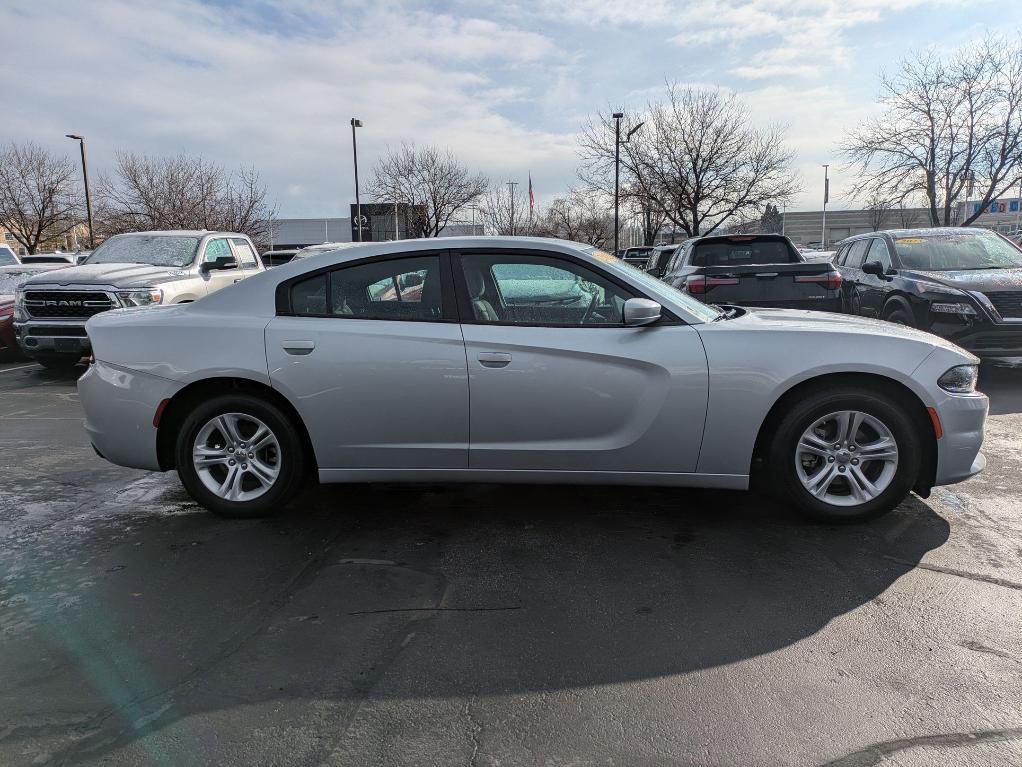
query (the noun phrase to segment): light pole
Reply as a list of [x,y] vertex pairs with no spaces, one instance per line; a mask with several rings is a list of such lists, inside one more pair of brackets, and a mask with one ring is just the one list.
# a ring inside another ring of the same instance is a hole
[[93,219],[90,190],[88,176],[86,152],[84,136],[72,134],[66,134],[66,137],[79,142],[81,155],[88,221],[90,249],[95,249],[94,236]]
[[611,117],[615,120],[615,171],[614,194],[614,255],[617,255],[619,246],[619,183],[620,145],[629,141],[634,134],[643,126],[644,122],[640,122],[628,131],[623,141],[621,137],[621,120],[625,115],[621,112],[614,112]]
[[352,131],[354,173],[356,204],[356,223],[358,235],[357,242],[362,242],[362,219],[360,205],[357,154],[356,128],[362,127],[363,123],[358,118],[351,118],[350,122]]
[[826,206],[829,199],[829,165],[824,163],[825,177],[822,218],[821,245],[821,250],[826,250]]

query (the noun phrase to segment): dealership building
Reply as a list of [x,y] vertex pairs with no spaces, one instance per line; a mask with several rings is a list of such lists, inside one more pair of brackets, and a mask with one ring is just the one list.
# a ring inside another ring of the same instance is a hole
[[[832,209],[826,211],[825,224],[823,211],[788,211],[783,214],[784,231],[796,244],[819,247],[826,228],[824,248],[830,249],[838,242],[852,235],[881,230],[930,226],[929,210],[925,208],[894,208],[886,210],[862,209]],[[986,228],[1005,233],[1018,232],[1022,215],[1019,198],[1002,198],[990,203],[977,220],[971,226]],[[954,217],[955,222],[962,221],[979,209],[980,203],[972,201],[958,204]]]
[[[351,206],[351,216],[342,218],[290,218],[273,220],[270,238],[273,250],[294,249],[329,242],[348,242],[352,241],[373,242],[406,239],[411,228],[410,222],[415,218],[417,212],[413,206],[389,204],[368,203],[361,205],[361,239],[354,223],[358,216],[355,205]],[[449,237],[484,234],[482,221],[453,221],[440,232],[439,237]]]

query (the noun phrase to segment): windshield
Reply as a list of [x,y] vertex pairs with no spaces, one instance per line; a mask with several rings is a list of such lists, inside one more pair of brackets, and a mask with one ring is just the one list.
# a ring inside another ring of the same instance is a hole
[[597,249],[593,248],[586,251],[605,265],[611,268],[615,267],[627,271],[628,277],[656,293],[666,294],[692,314],[704,322],[711,322],[724,315],[721,311],[709,305],[705,304],[667,284],[636,267]]
[[193,262],[201,238],[194,236],[133,234],[114,236],[98,247],[83,263],[90,264],[141,263],[157,266],[184,267]]
[[1022,251],[1001,237],[991,232],[955,232],[898,237],[894,239],[897,254],[903,267],[924,271],[969,270],[1018,267],[1022,266]]
[[11,266],[18,265],[19,261],[15,256],[12,250],[5,248],[0,248],[0,266]]

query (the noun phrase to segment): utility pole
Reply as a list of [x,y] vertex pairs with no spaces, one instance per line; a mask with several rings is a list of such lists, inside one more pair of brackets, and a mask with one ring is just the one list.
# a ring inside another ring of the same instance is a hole
[[519,182],[509,181],[508,180],[507,185],[510,191],[510,205],[509,209],[510,217],[510,228],[511,236],[515,236],[514,213],[514,208],[515,188]]
[[785,233],[786,205],[786,203],[782,203],[782,230],[781,234],[784,235]]
[[825,172],[825,179],[823,201],[822,221],[821,244],[821,250],[826,250],[826,207],[829,200],[829,167],[828,163],[823,165]]
[[72,134],[66,134],[66,137],[78,141],[80,146],[86,204],[89,233],[90,249],[95,249],[93,218],[90,189],[88,175],[85,141],[83,136]]
[[360,204],[357,153],[356,128],[362,127],[362,121],[356,118],[351,118],[350,122],[352,131],[354,170],[355,193],[356,199],[356,222],[358,237],[357,241],[362,243],[362,220]]

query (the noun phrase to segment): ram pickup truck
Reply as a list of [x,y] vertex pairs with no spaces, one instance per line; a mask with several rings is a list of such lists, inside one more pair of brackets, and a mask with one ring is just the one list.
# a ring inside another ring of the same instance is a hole
[[19,346],[25,354],[47,367],[60,369],[72,366],[91,351],[85,328],[86,321],[92,316],[112,309],[185,303],[193,301],[263,271],[263,266],[250,239],[239,233],[200,231],[153,231],[117,235],[110,238],[89,255],[82,264],[31,278],[18,287],[15,300],[14,324]]
[[716,304],[788,308],[840,312],[842,307],[841,287],[842,277],[830,262],[808,263],[787,237],[776,234],[744,234],[700,237],[688,240],[680,246],[667,266],[661,279],[679,289],[687,292],[708,303]]

